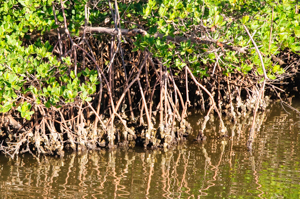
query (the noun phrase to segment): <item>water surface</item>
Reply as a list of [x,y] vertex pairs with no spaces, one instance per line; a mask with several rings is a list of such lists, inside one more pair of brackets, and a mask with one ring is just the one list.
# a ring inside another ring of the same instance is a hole
[[[0,198],[147,198],[300,198],[300,128],[299,115],[289,110],[290,114],[286,113],[279,103],[270,106],[265,113],[258,115],[257,126],[257,132],[254,140],[252,153],[247,150],[246,144],[252,119],[249,117],[239,121],[235,124],[231,121],[225,121],[230,137],[226,138],[219,138],[217,118],[208,123],[205,133],[208,138],[206,142],[193,142],[204,116],[192,112],[189,118],[194,130],[188,141],[167,151],[145,151],[141,148],[129,149],[104,150],[91,152],[66,154],[64,158],[46,157],[36,159],[29,155],[23,155],[12,160],[0,154]],[[295,108],[300,109],[300,104],[294,104]]]

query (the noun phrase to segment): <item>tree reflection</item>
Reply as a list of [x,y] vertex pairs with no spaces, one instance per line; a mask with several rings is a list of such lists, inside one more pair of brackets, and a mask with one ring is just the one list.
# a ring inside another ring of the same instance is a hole
[[[230,133],[229,137],[218,137],[218,121],[208,121],[206,125],[205,134],[209,139],[205,142],[195,142],[189,141],[170,149],[146,151],[140,148],[132,149],[126,148],[120,149],[67,154],[62,158],[57,158],[44,156],[34,160],[30,155],[19,156],[13,160],[0,156],[0,198],[7,198],[18,196],[22,197],[65,198],[199,198],[203,196],[232,198],[237,196],[269,198],[274,197],[298,198],[300,188],[300,175],[299,164],[300,160],[299,131],[298,115],[289,115],[284,112],[278,112],[278,107],[274,107],[273,111],[263,113],[258,115],[256,124],[257,132],[253,146],[253,151],[249,152],[244,142],[248,139],[248,128],[251,124],[251,118],[241,120],[234,123],[230,122],[225,123]],[[194,130],[204,121],[195,115]]]

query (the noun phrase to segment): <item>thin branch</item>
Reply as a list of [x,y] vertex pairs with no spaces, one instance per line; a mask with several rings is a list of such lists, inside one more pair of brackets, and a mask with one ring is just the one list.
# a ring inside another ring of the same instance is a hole
[[[194,37],[176,36],[174,37],[166,35],[159,33],[155,33],[152,37],[159,38],[166,38],[166,40],[172,41],[177,43],[184,42],[189,40],[193,43],[200,44],[218,44],[223,46],[223,48],[228,49],[239,52],[239,53],[246,54],[248,49],[247,47],[242,47],[232,46],[225,43],[223,43],[215,39],[205,38]],[[148,35],[148,32],[142,29],[122,29],[118,28],[118,29],[113,28],[101,27],[86,27],[86,33],[97,34],[104,34],[117,35],[121,33],[121,35],[130,36],[134,36],[138,34],[144,35]],[[51,36],[56,36],[58,31],[52,30],[49,32],[44,34]],[[36,39],[34,38],[40,37],[39,34],[35,33],[31,35],[30,34],[31,39]],[[79,29],[79,35],[82,35],[83,33],[84,28]],[[65,33],[65,29],[61,27],[60,32],[61,33]]]

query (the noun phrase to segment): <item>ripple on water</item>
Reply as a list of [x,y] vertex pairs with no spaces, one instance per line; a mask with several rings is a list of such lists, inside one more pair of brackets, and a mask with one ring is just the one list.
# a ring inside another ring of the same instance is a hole
[[[0,154],[0,198],[113,198],[198,198],[202,196],[210,198],[300,198],[300,127],[299,116],[285,113],[279,105],[273,105],[268,112],[258,115],[257,130],[254,141],[252,154],[247,150],[246,143],[252,118],[247,118],[236,123],[226,122],[227,128],[231,137],[223,139],[218,138],[218,120],[208,122],[206,131],[204,132],[208,139],[205,143],[195,143],[190,141],[167,151],[145,151],[141,149],[128,150],[118,149],[110,151],[104,150],[78,154],[66,154],[64,158],[42,157],[39,163],[29,155],[21,156],[17,159],[11,160]],[[195,134],[200,127],[203,116],[195,114],[189,117]]]

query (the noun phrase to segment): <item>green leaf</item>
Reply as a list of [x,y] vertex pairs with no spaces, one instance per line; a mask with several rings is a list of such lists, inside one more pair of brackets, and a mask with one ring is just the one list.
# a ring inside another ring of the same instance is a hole
[[182,2],[178,2],[176,6],[175,5],[175,9],[180,9],[184,7],[184,6]]
[[260,68],[257,68],[257,71],[259,75],[263,75],[264,73],[262,67],[258,67]]
[[30,111],[31,107],[31,104],[30,104],[25,101],[22,105],[23,106],[20,106],[16,109],[21,113],[21,117],[25,118],[25,119],[29,120],[31,119],[31,115],[34,114],[34,111]]
[[295,44],[292,44],[290,47],[293,52],[297,52],[300,51],[300,46]]
[[214,53],[210,53],[208,56],[210,60],[211,58],[211,60],[215,59],[215,54]]
[[74,71],[71,71],[70,76],[72,79],[76,79],[74,78],[76,77]]
[[274,65],[272,70],[274,74],[275,73],[280,69],[280,66],[278,65]]
[[253,67],[253,65],[250,65],[246,64],[247,65],[243,65],[242,70],[246,75],[249,71],[251,71]]
[[242,23],[244,24],[249,21],[249,16],[247,15],[245,16],[243,16],[242,19]]
[[143,8],[144,18],[147,18],[150,14],[151,10],[149,6],[145,7],[147,8]]
[[57,18],[60,22],[64,22],[64,19],[62,15],[58,15]]
[[158,12],[161,17],[164,17],[167,9],[163,6],[160,7]]
[[46,108],[50,108],[51,106],[51,105],[50,101],[48,101],[44,104]]
[[13,106],[13,103],[8,101],[6,101],[6,102],[2,107],[0,104],[0,111],[1,113],[5,113],[9,111],[9,109],[10,111]]
[[276,78],[276,76],[272,74],[268,74],[267,76],[269,76],[267,77],[273,80],[277,79]]
[[27,112],[25,116],[25,119],[30,120],[32,115],[34,114],[34,111],[29,111],[31,112]]
[[93,99],[91,97],[88,97],[84,100],[89,102]]
[[300,26],[296,26],[294,30],[295,31],[295,35],[296,37],[300,37]]

